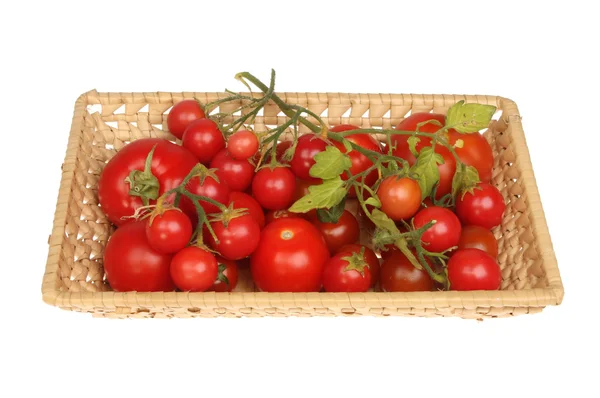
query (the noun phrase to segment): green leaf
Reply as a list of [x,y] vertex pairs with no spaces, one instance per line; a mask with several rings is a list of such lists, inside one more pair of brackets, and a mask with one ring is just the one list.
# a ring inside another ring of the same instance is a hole
[[415,157],[418,156],[418,152],[416,148],[416,145],[420,142],[420,138],[416,136],[410,136],[407,140],[408,145],[411,152]]
[[415,164],[410,168],[412,173],[417,175],[417,181],[421,189],[422,200],[429,196],[435,184],[439,182],[440,177],[439,172],[438,165],[444,163],[443,156],[435,152],[432,147],[426,147],[421,150]]
[[328,209],[317,209],[317,216],[320,221],[324,223],[334,223],[334,224],[338,222],[343,213],[345,208],[346,196],[339,202],[339,203],[332,207]]
[[387,231],[392,234],[401,234],[397,227],[393,220],[388,217],[385,213],[375,208],[371,213],[371,221],[378,227],[382,229]]
[[294,203],[288,210],[295,213],[305,213],[313,209],[328,208],[335,206],[346,196],[346,189],[343,187],[344,183],[338,175],[336,178],[324,181],[321,185],[313,185],[309,187],[309,193]]
[[381,207],[381,203],[379,199],[377,197],[373,196],[370,196],[365,202],[365,204],[373,206],[377,208],[379,208]]
[[453,128],[460,133],[475,133],[482,129],[487,128],[496,109],[496,106],[473,103],[465,104],[465,101],[459,101],[448,110],[446,121],[446,127]]
[[351,159],[334,146],[327,146],[326,150],[318,153],[314,158],[316,162],[309,171],[310,176],[323,179],[325,180],[337,177],[347,170],[349,170],[352,165]]
[[480,181],[477,169],[472,166],[468,166],[463,163],[458,163],[455,174],[452,181],[452,194],[455,198],[460,192],[464,193],[472,190]]

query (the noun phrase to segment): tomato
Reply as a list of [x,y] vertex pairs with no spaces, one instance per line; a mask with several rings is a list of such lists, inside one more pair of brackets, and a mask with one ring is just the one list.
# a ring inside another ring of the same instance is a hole
[[176,252],[184,248],[188,244],[193,232],[192,223],[189,217],[184,213],[177,209],[168,209],[161,214],[149,219],[146,225],[146,236],[151,247],[158,252],[167,254]]
[[242,192],[238,192],[234,191],[229,194],[229,203],[233,204],[233,208],[236,209],[246,208],[251,216],[255,219],[261,229],[265,224],[265,215],[259,203],[251,196],[247,194]]
[[[137,208],[143,206],[142,197],[130,195],[130,185],[126,180],[134,170],[143,171],[147,157],[153,148],[155,148],[152,158],[150,172],[158,181],[159,186],[158,195],[178,186],[195,165],[197,161],[193,154],[187,150],[164,139],[150,138],[134,141],[122,148],[105,166],[100,176],[98,184],[98,194],[100,206],[103,212],[112,223],[119,226],[132,221],[132,219],[123,219],[123,217],[132,216]],[[154,204],[155,200],[150,200],[149,204]]]
[[216,168],[219,179],[226,182],[232,191],[245,191],[250,186],[254,173],[254,166],[247,160],[237,160],[232,157],[226,149],[224,149],[216,154],[210,164],[210,168]]
[[362,256],[349,252],[340,252],[328,260],[325,264],[323,274],[323,286],[326,292],[366,292],[372,286],[372,275],[369,266]]
[[318,185],[322,184],[322,180],[305,180],[298,178],[296,180],[296,188],[294,193],[293,202],[294,202],[309,194],[309,187],[313,185]]
[[[193,194],[207,197],[225,205],[229,202],[230,189],[226,183],[221,180],[218,182],[213,177],[205,176],[201,184],[201,177],[195,177],[190,180],[186,186],[186,190]],[[191,201],[187,198],[182,198],[181,207],[193,220],[197,220],[197,212]],[[199,202],[206,214],[218,213],[220,211],[217,205],[201,200]]]
[[175,288],[169,272],[172,255],[159,253],[150,246],[146,237],[146,220],[132,222],[119,227],[111,236],[106,246],[104,254],[104,269],[107,279],[113,290],[122,292],[129,291],[149,292],[154,291],[173,291]]
[[248,214],[233,218],[229,221],[226,227],[222,221],[217,221],[210,223],[219,241],[218,245],[210,233],[206,235],[207,241],[212,248],[220,253],[222,257],[231,260],[237,260],[248,256],[253,253],[258,245],[260,236],[260,228],[258,222],[250,215]]
[[456,212],[463,225],[475,225],[490,229],[500,225],[506,206],[501,193],[493,186],[487,183],[480,183],[473,191],[473,193],[465,193],[464,196],[459,195],[456,202]]
[[276,151],[276,157],[277,161],[283,164],[289,164],[289,161],[284,161],[283,157],[286,151],[292,146],[293,142],[294,141],[282,141],[277,144]]
[[461,235],[461,223],[457,216],[451,211],[446,208],[435,206],[431,206],[419,211],[414,218],[414,225],[417,229],[422,227],[429,222],[434,220],[437,222],[423,233],[421,240],[425,249],[431,252],[442,252],[454,246],[457,246]]
[[178,288],[183,291],[201,292],[209,289],[217,278],[218,274],[218,264],[214,255],[208,251],[195,246],[190,246],[180,251],[172,258],[170,268],[170,273],[173,280]]
[[395,176],[389,176],[384,179],[378,187],[377,194],[381,202],[381,210],[385,213],[392,219],[396,221],[410,218],[415,215],[421,205],[421,189],[416,181],[406,177],[398,178]]
[[251,257],[251,274],[256,285],[261,291],[270,292],[318,292],[321,288],[321,281],[324,263],[329,259],[329,251],[322,235],[317,228],[307,221],[299,218],[282,218],[267,225],[261,233],[259,245]]
[[347,244],[338,249],[337,253],[347,252],[360,253],[364,247],[364,258],[368,265],[372,277],[371,280],[371,286],[374,286],[377,282],[379,278],[380,269],[380,265],[379,260],[373,250],[368,247],[358,244],[354,243],[352,244]]
[[380,272],[380,287],[385,292],[403,292],[426,291],[431,291],[435,284],[426,271],[415,268],[405,255],[399,251],[396,251],[383,262]]
[[240,130],[229,137],[227,148],[231,156],[232,157],[237,160],[245,160],[250,158],[258,152],[259,142],[256,136],[253,132],[246,130]]
[[200,105],[196,100],[184,100],[175,104],[167,116],[167,125],[170,132],[179,139],[182,138],[186,129],[190,124],[192,122],[198,119],[205,118],[205,114]]
[[360,234],[360,230],[358,222],[354,216],[349,211],[345,210],[337,223],[323,223],[316,217],[311,220],[313,224],[320,230],[324,237],[331,254],[335,253],[343,246],[358,241]]
[[474,225],[470,225],[463,227],[458,245],[458,250],[463,249],[472,248],[482,250],[494,258],[496,258],[498,254],[498,245],[493,233],[488,229]]
[[390,257],[395,253],[399,251],[399,249],[393,244],[387,244],[380,252],[381,257],[383,262],[384,261],[386,260]]
[[315,181],[319,180],[310,176],[309,171],[312,166],[317,162],[314,160],[315,155],[325,150],[328,144],[320,137],[314,134],[306,134],[301,136],[298,140],[294,155],[290,163],[292,172],[299,178],[311,181]]
[[296,186],[296,179],[293,173],[286,167],[276,167],[272,169],[268,166],[259,170],[254,177],[252,184],[252,193],[254,197],[263,208],[270,210],[278,210],[286,208],[292,204]]
[[450,289],[462,291],[473,290],[495,290],[499,289],[502,279],[501,270],[493,257],[481,250],[477,249],[462,249],[453,254],[447,264],[448,276],[450,283]]
[[284,209],[281,210],[273,210],[268,212],[265,217],[266,223],[267,224],[271,223],[276,220],[282,218],[302,218],[301,214],[289,212],[288,210]]
[[466,134],[461,134],[451,129],[448,136],[450,144],[454,145],[459,138],[463,141],[463,146],[460,148],[455,148],[455,151],[462,162],[477,169],[481,182],[490,182],[492,175],[492,170],[494,161],[492,148],[483,135],[478,133]]
[[234,261],[228,260],[218,256],[216,257],[219,267],[218,276],[211,286],[208,290],[218,292],[231,292],[237,286],[238,278],[238,264]]
[[193,121],[186,129],[182,138],[182,146],[194,154],[200,163],[208,164],[215,155],[225,147],[225,139],[217,124],[213,121],[207,118],[203,118]]

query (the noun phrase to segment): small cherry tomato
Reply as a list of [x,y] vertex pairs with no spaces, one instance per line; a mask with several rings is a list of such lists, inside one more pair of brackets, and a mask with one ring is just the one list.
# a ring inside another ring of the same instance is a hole
[[259,203],[251,196],[245,193],[233,191],[229,195],[229,204],[233,204],[233,208],[236,209],[246,208],[248,212],[257,222],[260,228],[263,228],[265,224],[265,215]]
[[214,156],[225,147],[225,140],[217,124],[213,121],[207,118],[203,118],[191,122],[184,132],[182,139],[182,146],[194,154],[200,163],[207,164],[211,161]]
[[245,160],[250,158],[255,155],[259,147],[259,140],[253,132],[246,130],[241,130],[230,136],[226,147],[233,158],[239,160]]
[[170,268],[170,273],[176,286],[183,291],[202,292],[210,288],[218,276],[218,264],[214,255],[208,251],[194,246],[190,246],[180,251],[172,258]]
[[216,173],[220,180],[225,182],[233,191],[245,191],[250,185],[255,172],[254,171],[254,166],[247,160],[238,160],[233,158],[226,149],[224,149],[217,153],[211,161],[210,167],[217,169]]
[[395,176],[389,176],[382,181],[378,188],[377,193],[381,203],[381,210],[395,221],[411,218],[417,213],[421,205],[421,190],[418,183],[414,180],[406,177],[398,178]]
[[472,248],[481,250],[487,253],[494,258],[496,258],[498,254],[498,245],[493,233],[488,229],[474,225],[469,225],[464,227],[463,226],[458,246],[458,250],[463,249]]
[[323,274],[323,286],[326,292],[366,292],[372,284],[372,276],[370,268],[362,255],[351,252],[340,252],[328,260],[325,264]]
[[328,144],[320,137],[314,134],[306,134],[301,136],[298,140],[294,155],[290,163],[292,172],[299,178],[311,181],[317,181],[318,179],[313,178],[309,173],[310,168],[317,162],[314,160],[315,155],[325,150]]
[[461,230],[461,223],[457,216],[451,211],[445,208],[436,206],[431,206],[419,211],[414,218],[414,225],[417,229],[422,227],[431,221],[436,221],[436,223],[423,233],[421,240],[425,249],[431,252],[442,252],[454,246],[457,246],[460,238]]
[[[213,177],[205,176],[203,180],[199,177],[195,177],[190,180],[186,186],[186,190],[193,194],[206,197],[225,205],[229,202],[230,189],[226,182],[225,182],[220,179],[218,183]],[[197,219],[197,212],[192,202],[187,197],[183,197],[181,203],[181,207],[185,212],[195,222]],[[216,213],[220,211],[216,205],[200,199],[199,202],[206,214]]]
[[168,254],[177,252],[186,247],[193,233],[192,223],[189,217],[184,213],[178,209],[168,209],[162,213],[150,218],[146,225],[146,236],[151,247],[158,252]]
[[239,260],[252,254],[258,245],[260,236],[260,228],[257,222],[251,215],[247,214],[230,219],[225,227],[224,221],[213,221],[211,225],[219,242],[218,244],[209,232],[207,236],[207,241],[212,248],[220,253],[222,257],[231,260]]
[[208,290],[218,292],[231,292],[237,286],[238,278],[238,266],[236,262],[231,260],[224,259],[224,258],[216,255],[216,259],[218,264],[218,274],[217,278],[212,285]]
[[480,183],[477,187],[473,189],[473,193],[459,194],[456,203],[456,212],[463,225],[475,225],[490,229],[500,225],[506,206],[504,199],[498,189],[487,183]]
[[293,173],[286,167],[276,167],[274,168],[266,167],[259,170],[254,177],[252,184],[252,193],[257,202],[264,208],[270,210],[279,210],[287,208],[292,204],[295,190],[296,179]]
[[205,118],[205,114],[200,105],[196,100],[184,100],[175,104],[167,116],[167,125],[170,132],[179,139],[181,139],[186,129],[190,123],[198,119]]
[[320,230],[324,237],[328,247],[331,253],[336,253],[338,249],[347,244],[354,243],[359,240],[360,232],[358,221],[349,211],[345,210],[337,223],[323,223],[316,217],[311,220],[313,224]]
[[351,244],[347,244],[338,249],[337,253],[350,252],[359,254],[364,247],[364,258],[368,265],[372,276],[371,281],[371,286],[375,285],[379,279],[380,269],[380,265],[379,260],[373,250],[363,245],[353,243]]
[[434,282],[426,271],[415,268],[405,255],[399,251],[396,251],[383,262],[380,272],[380,287],[385,292],[403,292],[426,291],[431,291],[434,286]]
[[451,290],[465,291],[472,290],[495,290],[499,289],[502,279],[501,270],[494,258],[482,250],[476,249],[462,249],[453,254],[447,265],[448,275]]

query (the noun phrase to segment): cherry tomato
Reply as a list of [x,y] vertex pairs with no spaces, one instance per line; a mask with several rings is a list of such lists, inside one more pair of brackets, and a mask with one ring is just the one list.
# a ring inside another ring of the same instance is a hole
[[213,121],[207,118],[203,118],[191,122],[184,132],[182,139],[182,146],[194,154],[200,163],[207,164],[211,161],[214,156],[225,147],[225,140],[217,124]]
[[358,254],[350,252],[340,252],[328,260],[325,264],[323,274],[323,286],[326,292],[366,292],[372,284],[372,276],[371,271],[366,261]]
[[254,173],[254,166],[247,160],[237,160],[232,157],[227,150],[224,149],[217,153],[212,160],[210,164],[210,168],[216,168],[220,180],[225,181],[232,191],[245,191],[250,186]]
[[104,254],[104,268],[109,283],[113,290],[121,292],[128,291],[148,292],[153,291],[173,291],[175,287],[169,273],[169,268],[172,256],[168,254],[159,253],[150,246],[146,237],[146,220],[132,222],[119,227],[111,236],[106,246]]
[[480,180],[483,182],[490,182],[492,175],[492,170],[494,161],[492,148],[483,135],[478,133],[466,134],[461,134],[452,129],[448,134],[450,144],[454,145],[459,138],[463,141],[463,146],[459,148],[455,148],[455,151],[463,163],[476,168],[478,172]]
[[180,251],[172,258],[170,268],[171,276],[177,287],[183,291],[202,292],[210,288],[218,276],[218,264],[214,255],[208,251],[194,246],[190,246]]
[[498,254],[498,245],[493,233],[488,229],[474,225],[470,225],[463,227],[458,245],[458,250],[463,249],[472,248],[482,250],[494,258],[496,258]]
[[395,176],[389,176],[382,181],[378,188],[377,193],[382,205],[380,209],[392,219],[396,221],[410,218],[415,215],[421,205],[421,189],[416,181],[406,177],[398,178]]
[[238,278],[238,266],[236,262],[231,260],[224,259],[224,258],[216,255],[217,262],[219,266],[218,275],[217,279],[213,282],[212,286],[208,289],[209,291],[222,292],[231,292],[237,286]]
[[169,209],[161,214],[149,219],[146,225],[146,236],[151,247],[158,252],[167,254],[174,253],[184,248],[188,244],[193,232],[192,223],[189,217],[184,213],[177,209]]
[[229,203],[233,204],[233,208],[236,209],[246,208],[251,216],[255,219],[261,229],[265,224],[265,215],[259,203],[251,196],[247,194],[242,192],[238,192],[234,191],[229,194]]
[[371,280],[371,286],[375,285],[379,279],[380,269],[380,265],[379,260],[373,250],[368,247],[358,244],[354,243],[352,244],[347,244],[341,247],[337,252],[338,253],[346,252],[359,253],[364,247],[364,258],[368,265],[372,277]]
[[232,157],[237,160],[245,160],[250,158],[255,155],[259,147],[259,142],[256,136],[253,132],[246,130],[241,130],[231,135],[228,141],[227,148],[231,156]]
[[314,181],[318,180],[309,175],[309,170],[315,163],[315,155],[325,150],[327,146],[326,142],[318,136],[314,134],[305,134],[299,138],[297,144],[294,155],[290,163],[292,172],[298,177],[305,180]]
[[490,229],[500,225],[506,206],[501,193],[493,186],[487,183],[480,183],[473,191],[473,193],[465,193],[464,196],[459,195],[456,202],[456,212],[463,225],[475,225]]
[[305,220],[298,218],[282,218],[269,224],[263,229],[258,247],[251,257],[251,273],[256,285],[261,291],[270,292],[318,292],[321,288],[321,281],[324,263],[329,259],[329,251],[322,235],[312,224]]
[[305,180],[298,178],[296,180],[296,188],[294,193],[293,202],[295,202],[305,196],[309,194],[309,187],[313,185],[318,185],[322,184],[322,180]]
[[263,208],[270,210],[280,210],[288,207],[292,204],[295,191],[296,178],[292,172],[286,167],[276,167],[272,169],[269,167],[259,169],[254,178],[252,184],[252,192],[254,197]]
[[399,251],[396,251],[383,262],[380,273],[380,283],[381,289],[385,292],[403,292],[426,291],[431,291],[435,284],[425,270],[420,270],[414,267],[407,257]]
[[391,244],[387,244],[380,252],[381,257],[383,262],[384,261],[386,260],[397,252],[399,252],[399,250],[395,245]]
[[292,146],[293,142],[291,141],[282,141],[277,144],[276,151],[276,158],[279,163],[285,164],[289,164],[289,161],[284,161],[283,157],[286,151]]
[[205,114],[199,104],[196,100],[183,100],[174,105],[167,117],[167,125],[170,132],[179,139],[181,139],[186,129],[190,123],[198,119],[205,118]]
[[442,252],[454,246],[457,246],[461,235],[461,223],[457,216],[451,211],[445,208],[436,206],[431,206],[419,211],[414,218],[414,225],[417,229],[422,227],[429,222],[434,220],[437,222],[423,233],[421,240],[425,249],[431,252]]
[[212,248],[220,253],[222,257],[231,260],[238,260],[248,256],[253,253],[258,245],[260,236],[260,228],[257,222],[251,215],[248,214],[233,218],[229,221],[226,227],[222,221],[217,221],[210,223],[219,242],[218,245],[210,233],[207,234],[207,241]]
[[337,223],[322,223],[316,216],[310,221],[320,230],[324,237],[331,254],[335,253],[343,246],[358,241],[360,234],[360,230],[358,222],[354,216],[349,211],[345,210]]
[[[229,201],[230,189],[226,183],[220,179],[218,183],[213,177],[205,176],[202,182],[200,177],[195,177],[190,180],[186,186],[186,190],[193,194],[210,198],[222,204],[226,205]],[[195,222],[197,218],[196,210],[191,201],[187,198],[182,198],[181,207]],[[218,207],[211,203],[201,200],[199,202],[206,214],[217,213],[220,211]]]
[[453,254],[447,264],[448,276],[450,283],[450,289],[462,291],[471,290],[497,290],[500,286],[502,279],[501,270],[493,257],[481,250],[477,249],[462,249]]
[[265,217],[266,223],[267,224],[271,223],[276,220],[282,218],[302,218],[300,214],[296,213],[289,212],[288,210],[284,209],[280,210],[273,210],[268,212]]

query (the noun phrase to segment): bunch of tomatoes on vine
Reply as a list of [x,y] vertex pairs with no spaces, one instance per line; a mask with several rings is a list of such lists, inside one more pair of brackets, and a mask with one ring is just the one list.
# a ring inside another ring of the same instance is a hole
[[[158,138],[139,139],[126,145],[107,163],[99,179],[98,192],[101,209],[117,228],[106,245],[103,262],[108,281],[115,291],[232,291],[238,283],[238,267],[248,266],[256,289],[266,292],[365,292],[371,289],[393,292],[448,290],[492,290],[501,287],[501,271],[496,259],[499,250],[492,229],[500,225],[506,207],[500,191],[490,184],[494,159],[492,149],[480,131],[488,126],[496,107],[459,101],[446,114],[413,113],[392,129],[361,128],[350,124],[330,126],[308,108],[284,102],[275,92],[274,70],[268,86],[246,71],[235,76],[250,88],[252,84],[262,95],[249,95],[228,91],[226,96],[204,105],[191,98],[176,103],[167,116],[168,130],[182,145]],[[260,133],[251,129],[262,108],[269,103],[275,103],[287,117],[285,123]],[[242,104],[231,112],[209,113],[227,102]],[[299,134],[301,124],[311,132]]]

